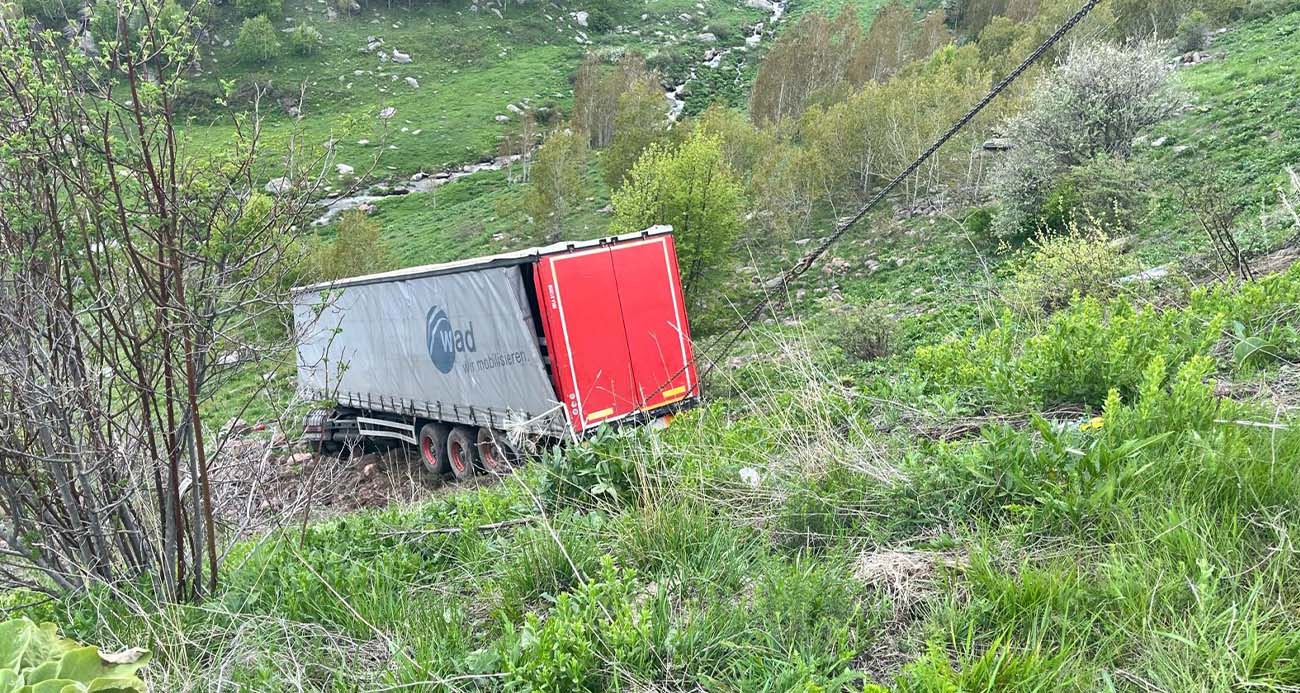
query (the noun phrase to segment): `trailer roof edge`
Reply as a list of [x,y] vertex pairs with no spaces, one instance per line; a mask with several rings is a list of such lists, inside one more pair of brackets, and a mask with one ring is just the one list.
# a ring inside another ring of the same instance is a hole
[[293,287],[289,290],[291,294],[332,289],[449,274],[488,268],[526,264],[540,257],[670,233],[673,227],[666,225],[655,225],[638,232],[581,241],[568,241],[487,256],[478,257],[444,263],[419,266]]

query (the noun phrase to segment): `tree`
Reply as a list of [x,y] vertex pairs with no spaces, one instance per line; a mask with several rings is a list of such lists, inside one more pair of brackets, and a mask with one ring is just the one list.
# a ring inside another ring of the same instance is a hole
[[563,224],[568,214],[582,194],[582,178],[587,166],[586,136],[568,128],[551,133],[533,157],[526,205],[534,224],[540,231],[541,238],[547,242],[554,242],[562,237]]
[[650,80],[638,79],[618,99],[612,137],[608,147],[601,159],[602,175],[605,182],[612,190],[618,187],[632,166],[649,145],[662,140],[668,131],[668,120],[665,115],[665,101],[663,93],[656,83]]
[[719,139],[698,131],[677,149],[671,149],[661,144],[652,144],[632,168],[625,185],[613,195],[614,216],[611,225],[611,233],[630,233],[659,223],[673,226],[684,292],[688,301],[697,308],[702,306],[733,262],[732,246],[740,232],[745,206],[742,190],[725,161]]
[[[645,93],[658,87],[659,80],[656,74],[648,70],[644,58],[639,54],[630,52],[625,54],[613,68],[606,67],[598,57],[590,53],[586,55],[575,77],[573,124],[588,135],[590,148],[605,148],[612,140],[624,95],[636,91]],[[626,103],[639,108],[645,104],[641,99]],[[667,106],[660,94],[661,114],[666,112]]]
[[237,135],[258,130],[257,123],[244,119],[227,154],[192,154],[179,145],[172,102],[197,53],[189,20],[173,34],[159,18],[160,2],[140,2],[140,30],[127,25],[103,57],[89,59],[50,33],[36,33],[28,21],[0,17],[0,235],[0,408],[6,419],[0,434],[0,504],[4,549],[0,554],[0,585],[27,584],[40,589],[78,590],[99,583],[149,584],[164,598],[198,597],[216,590],[219,552],[210,468],[226,436],[206,430],[199,409],[232,373],[219,357],[232,348],[284,348],[261,340],[261,326],[285,319],[284,289],[299,262],[291,229],[303,219],[310,188],[301,173],[290,172],[291,186],[274,199],[251,195],[256,141]]
[[240,60],[247,63],[263,63],[278,57],[280,53],[280,46],[278,33],[269,19],[264,14],[244,20],[236,39],[235,48]]
[[349,210],[341,215],[337,224],[337,235],[333,242],[319,247],[317,259],[317,272],[320,280],[332,280],[347,277],[382,272],[393,268],[397,264],[388,246],[381,238],[379,225],[361,210]]
[[264,16],[270,18],[280,18],[283,14],[283,0],[236,0],[235,5],[238,12],[242,17],[249,18],[260,16]]

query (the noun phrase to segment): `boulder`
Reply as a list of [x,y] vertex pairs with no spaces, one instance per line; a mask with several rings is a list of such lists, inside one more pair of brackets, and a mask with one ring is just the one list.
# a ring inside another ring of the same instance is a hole
[[277,177],[268,181],[263,189],[270,194],[277,195],[285,193],[292,189],[292,183],[290,179],[286,177]]
[[577,11],[574,16],[574,18],[577,24],[585,28],[588,27],[588,21],[589,13],[585,11]]

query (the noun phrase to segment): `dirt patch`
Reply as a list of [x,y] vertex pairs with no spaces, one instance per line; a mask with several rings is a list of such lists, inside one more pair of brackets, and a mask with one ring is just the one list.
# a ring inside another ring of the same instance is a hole
[[856,657],[853,667],[863,672],[876,682],[889,682],[906,663],[914,659],[916,642],[908,634],[924,616],[930,602],[938,596],[944,570],[964,568],[967,559],[961,554],[949,552],[902,550],[869,551],[860,555],[853,568],[853,577],[872,591],[888,596],[893,608],[893,616],[872,639],[870,646]]
[[269,438],[242,438],[228,441],[214,458],[211,472],[214,506],[218,519],[229,531],[242,535],[358,511],[414,502],[445,492],[442,482],[424,473],[415,452],[399,446],[383,452],[360,452],[350,455],[319,455],[288,446],[273,436]]

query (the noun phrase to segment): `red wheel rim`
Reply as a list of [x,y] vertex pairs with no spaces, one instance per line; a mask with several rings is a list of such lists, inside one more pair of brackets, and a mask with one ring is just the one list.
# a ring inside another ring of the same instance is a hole
[[501,471],[502,467],[497,455],[498,449],[494,442],[488,441],[485,445],[481,446],[480,453],[484,467],[495,473]]
[[424,436],[421,440],[421,452],[427,464],[431,467],[436,466],[436,461],[432,447],[432,441],[430,437]]
[[463,450],[461,445],[454,442],[448,445],[449,459],[454,469],[462,474],[465,470],[465,466],[462,460],[462,456]]

